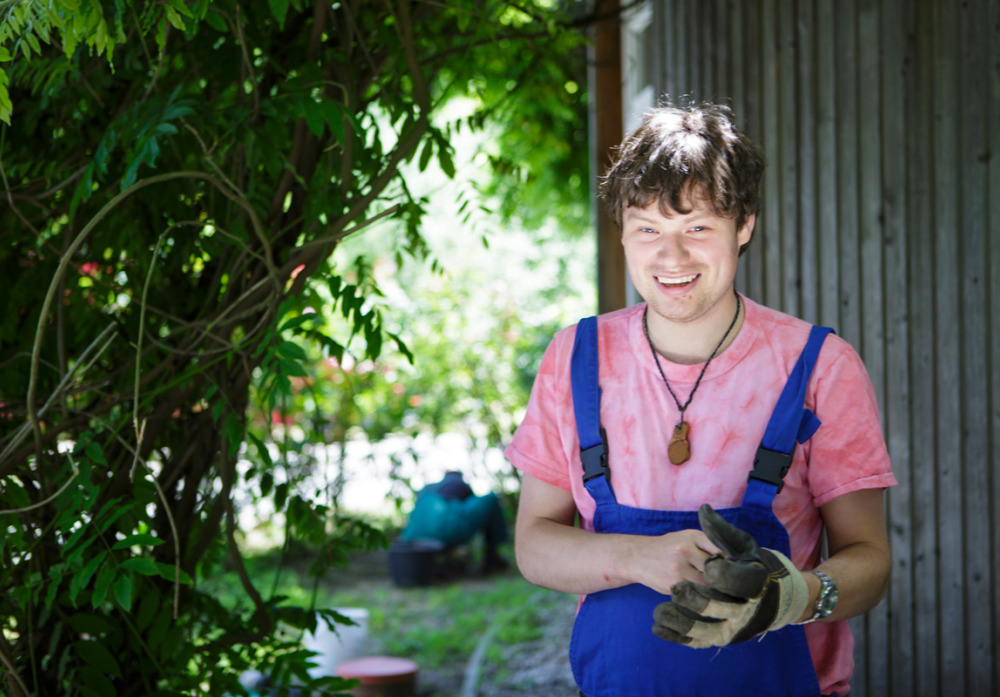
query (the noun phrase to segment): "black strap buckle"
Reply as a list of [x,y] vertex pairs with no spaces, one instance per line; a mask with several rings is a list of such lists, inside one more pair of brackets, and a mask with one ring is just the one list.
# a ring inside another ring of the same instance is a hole
[[583,481],[586,482],[598,476],[607,476],[609,469],[607,448],[603,439],[604,433],[602,428],[602,441],[586,449],[581,450],[581,455],[580,455],[584,470]]
[[759,446],[755,456],[753,470],[749,473],[749,478],[755,478],[776,485],[779,493],[784,485],[783,479],[792,464],[793,455],[772,450]]

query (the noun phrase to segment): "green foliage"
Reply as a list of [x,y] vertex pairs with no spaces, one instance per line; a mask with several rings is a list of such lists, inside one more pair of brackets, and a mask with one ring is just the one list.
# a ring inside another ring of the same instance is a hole
[[[305,393],[322,388],[311,360],[321,354],[332,377],[364,382],[342,367],[391,353],[418,362],[363,270],[337,268],[331,254],[345,237],[383,219],[398,224],[397,261],[425,256],[422,226],[428,200],[412,193],[402,168],[436,166],[457,177],[454,134],[517,112],[496,108],[496,83],[525,82],[530,62],[505,63],[510,49],[538,51],[549,71],[582,44],[560,8],[539,0],[518,5],[498,0],[387,3],[284,0],[143,2],[55,0],[51,3],[7,3],[0,18],[0,171],[6,205],[0,212],[0,463],[0,586],[0,670],[9,684],[30,695],[242,694],[237,676],[251,666],[271,675],[283,695],[298,681],[303,694],[334,694],[344,683],[308,678],[302,645],[283,627],[309,628],[322,608],[258,588],[245,569],[239,525],[240,506],[267,503],[288,547],[305,542],[319,547],[313,578],[347,562],[351,551],[385,545],[385,534],[366,522],[342,516],[332,495],[310,479],[309,445],[283,422]],[[308,436],[335,440],[356,424],[381,432],[383,402],[351,403],[346,389],[337,396],[338,410],[313,409]],[[475,118],[449,123],[440,109],[479,84]],[[207,581],[222,568],[232,569],[240,586],[224,600]]]
[[[425,587],[396,588],[388,579],[384,555],[375,554],[359,561],[360,569],[348,572],[313,590],[318,604],[338,608],[362,608],[367,611],[368,649],[376,654],[412,657],[422,668],[445,673],[454,672],[459,680],[480,640],[489,633],[481,692],[490,695],[489,682],[502,677],[505,652],[513,647],[542,639],[542,627],[555,615],[572,616],[574,600],[565,594],[532,586],[513,570],[496,576],[482,577],[463,575]],[[311,587],[307,569],[314,552],[304,547],[296,562],[288,566],[276,585],[279,593],[302,597],[302,587]],[[272,569],[288,556],[288,550],[270,550],[248,558],[250,573],[263,579],[273,580]],[[215,579],[221,589],[226,585],[225,578]],[[380,559],[382,566],[373,566]]]

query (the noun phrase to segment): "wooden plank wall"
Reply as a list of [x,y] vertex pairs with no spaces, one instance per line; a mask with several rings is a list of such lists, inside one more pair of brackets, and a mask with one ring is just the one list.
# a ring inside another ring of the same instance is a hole
[[654,14],[646,33],[656,94],[729,102],[745,129],[763,144],[768,157],[764,209],[739,281],[741,288],[764,303],[834,328],[860,351],[875,383],[898,484],[887,497],[894,566],[888,598],[877,609],[853,622],[857,639],[855,697],[1000,696],[1000,514],[992,504],[1000,498],[1000,265],[1000,1],[991,0],[652,0]]

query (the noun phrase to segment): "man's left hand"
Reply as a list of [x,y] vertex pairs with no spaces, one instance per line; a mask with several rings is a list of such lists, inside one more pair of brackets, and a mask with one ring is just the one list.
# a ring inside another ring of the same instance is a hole
[[803,614],[810,600],[806,580],[789,559],[777,551],[759,547],[751,535],[727,522],[706,503],[699,510],[699,519],[706,536],[725,553],[714,555],[706,561],[704,573],[706,585],[685,581],[671,587],[672,600],[658,605],[654,612],[653,632],[663,639],[697,648],[721,646],[744,641],[794,622]]

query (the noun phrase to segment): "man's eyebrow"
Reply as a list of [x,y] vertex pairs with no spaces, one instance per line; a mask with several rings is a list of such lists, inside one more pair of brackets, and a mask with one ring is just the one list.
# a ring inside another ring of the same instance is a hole
[[[704,221],[709,219],[721,217],[712,210],[704,210],[699,212],[692,211],[688,213],[675,213],[675,215],[667,217],[667,220],[677,220],[687,224]],[[642,223],[659,224],[661,219],[640,211],[639,213],[627,214],[624,217],[626,221],[634,223]]]

